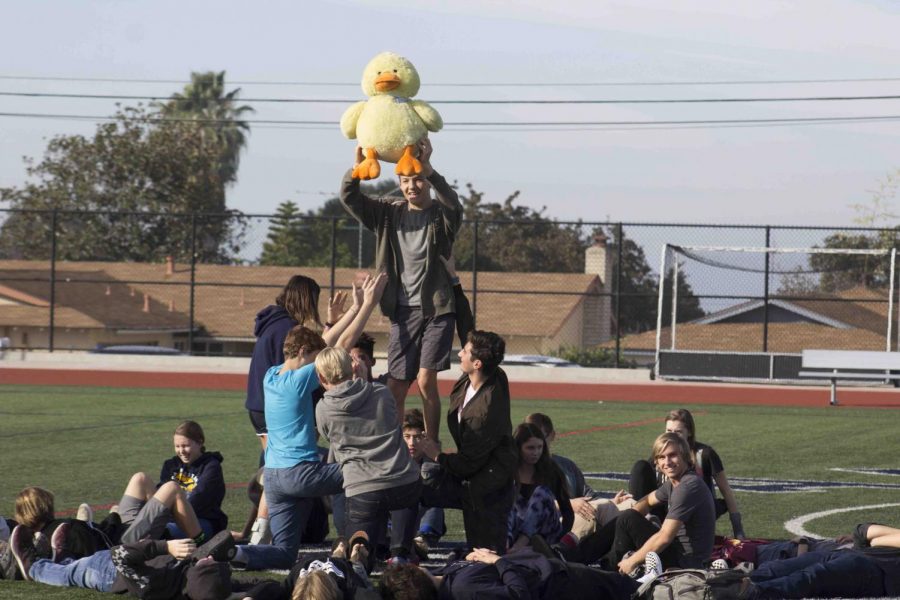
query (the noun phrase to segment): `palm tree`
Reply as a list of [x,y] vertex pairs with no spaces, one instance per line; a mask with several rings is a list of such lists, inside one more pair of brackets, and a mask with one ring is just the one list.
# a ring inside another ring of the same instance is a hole
[[244,114],[254,112],[253,108],[247,105],[237,105],[237,97],[240,92],[240,87],[225,94],[225,72],[210,72],[191,72],[191,82],[186,85],[182,93],[174,93],[166,104],[157,104],[163,116],[198,121],[203,139],[213,141],[221,146],[221,156],[219,168],[220,181],[225,185],[236,181],[241,149],[245,147],[250,128],[247,122],[241,119]]

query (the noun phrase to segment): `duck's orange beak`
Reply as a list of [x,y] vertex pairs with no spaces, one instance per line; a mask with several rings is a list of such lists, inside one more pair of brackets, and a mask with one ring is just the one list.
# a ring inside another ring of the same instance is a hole
[[375,89],[380,92],[391,91],[399,86],[401,82],[397,74],[392,72],[385,72],[378,76],[375,81]]

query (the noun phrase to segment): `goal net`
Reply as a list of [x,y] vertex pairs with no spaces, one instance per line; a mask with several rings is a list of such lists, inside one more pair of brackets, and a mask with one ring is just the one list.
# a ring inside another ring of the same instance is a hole
[[665,378],[794,380],[800,367],[800,355],[803,349],[866,350],[892,350],[898,347],[900,331],[894,325],[895,249],[735,247],[715,246],[689,246],[665,244],[662,250],[656,336],[656,375]]

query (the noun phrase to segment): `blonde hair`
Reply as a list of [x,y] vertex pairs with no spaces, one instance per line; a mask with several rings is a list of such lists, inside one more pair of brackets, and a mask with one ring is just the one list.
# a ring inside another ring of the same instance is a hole
[[333,578],[323,571],[312,571],[297,579],[292,595],[292,600],[343,600],[344,596],[342,592]]
[[666,432],[657,437],[652,448],[652,456],[654,463],[662,456],[666,448],[671,445],[675,446],[682,460],[688,468],[693,468],[693,456],[688,442],[678,434],[671,432]]
[[35,530],[55,519],[54,494],[46,489],[35,486],[30,486],[25,488],[16,496],[14,514],[15,520],[29,529]]
[[318,354],[315,363],[317,372],[324,382],[328,384],[335,384],[348,379],[352,378],[352,360],[348,352],[342,348],[326,348]]

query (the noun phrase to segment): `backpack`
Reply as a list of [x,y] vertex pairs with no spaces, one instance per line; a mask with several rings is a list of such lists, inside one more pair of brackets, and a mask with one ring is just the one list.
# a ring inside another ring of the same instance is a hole
[[746,577],[746,573],[736,570],[673,569],[671,569],[654,579],[643,583],[634,594],[634,598],[642,600],[713,600],[726,597],[736,597],[734,586],[740,586],[742,579]]

